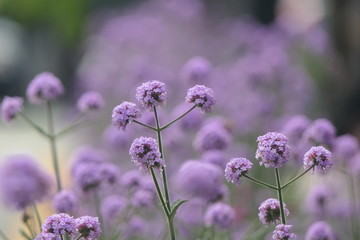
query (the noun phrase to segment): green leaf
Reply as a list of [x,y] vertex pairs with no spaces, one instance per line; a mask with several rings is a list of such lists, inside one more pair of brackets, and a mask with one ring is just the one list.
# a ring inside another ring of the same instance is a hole
[[26,239],[28,240],[32,240],[33,239],[29,236],[28,235],[23,229],[19,229],[20,234]]
[[189,200],[178,200],[174,202],[172,208],[169,218],[172,219],[174,218],[179,207],[184,203],[188,201]]

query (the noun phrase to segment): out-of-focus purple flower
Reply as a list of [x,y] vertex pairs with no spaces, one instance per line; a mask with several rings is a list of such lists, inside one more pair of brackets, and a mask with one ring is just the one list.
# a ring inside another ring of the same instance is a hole
[[15,119],[16,115],[22,110],[23,104],[23,98],[19,97],[13,97],[5,96],[2,102],[1,107],[1,115],[5,122],[9,123],[10,122],[14,119]]
[[202,112],[210,112],[212,107],[212,106],[216,104],[216,100],[212,89],[204,86],[205,85],[195,85],[195,86],[189,89],[188,88],[186,99],[185,97],[186,102],[193,103],[197,106],[201,108]]
[[142,218],[135,216],[133,216],[126,227],[126,228],[123,235],[124,235],[124,238],[129,238],[131,237],[140,235],[144,233],[145,229],[146,223]]
[[141,137],[134,140],[129,151],[130,154],[133,162],[143,170],[149,170],[150,167],[160,168],[164,166],[164,162],[159,151],[159,149],[156,140],[150,137]]
[[99,238],[102,231],[97,217],[87,216],[83,216],[76,219],[75,220],[77,232],[81,235],[84,240],[95,240]]
[[89,91],[89,92],[84,93],[79,99],[77,102],[77,107],[81,113],[82,112],[85,113],[90,111],[94,111],[102,109],[104,106],[104,100],[102,96],[97,92],[93,91]]
[[52,233],[41,232],[41,233],[36,236],[34,240],[61,240],[61,237]]
[[325,240],[323,239],[330,240],[335,240],[337,239],[335,235],[335,234],[331,228],[327,223],[322,221],[318,221],[318,222],[313,223],[308,229],[305,236],[305,240]]
[[344,163],[349,163],[352,158],[358,153],[359,149],[359,142],[357,138],[356,137],[349,134],[346,134],[336,138],[333,153],[334,151],[334,157],[339,160],[346,162]]
[[130,189],[135,188],[135,189],[141,186],[143,177],[140,171],[136,170],[132,170],[125,172],[121,178],[121,184],[127,188]]
[[261,158],[260,165],[263,165],[268,168],[271,167],[279,168],[283,166],[289,159],[290,155],[290,147],[288,144],[288,138],[280,133],[274,132],[270,132],[266,134],[257,138],[258,146],[256,153],[256,157],[257,159]]
[[349,165],[348,167],[349,171],[350,172],[356,176],[360,176],[360,152],[358,153],[350,160]]
[[336,130],[334,126],[329,120],[325,119],[318,119],[314,121],[313,122],[304,133],[304,140],[317,145],[321,145],[324,144],[331,148],[333,147],[335,139]]
[[30,83],[27,88],[26,94],[30,102],[35,103],[33,104],[38,104],[58,98],[59,96],[63,94],[64,90],[64,88],[61,82],[53,73],[48,72],[44,72],[35,76],[35,77]]
[[106,145],[107,146],[116,151],[120,152],[128,148],[129,141],[130,135],[129,131],[125,132],[116,131],[118,130],[112,125],[109,125],[105,130],[103,134],[103,138]]
[[210,62],[206,59],[202,57],[197,56],[190,59],[185,63],[181,71],[181,75],[184,80],[189,82],[193,84],[197,84],[202,83],[208,80],[209,80],[211,69],[212,67]]
[[273,232],[273,236],[271,237],[275,240],[287,240],[296,239],[296,235],[295,234],[290,232],[290,231],[293,226],[291,225],[279,224],[279,226],[278,224]]
[[74,212],[75,208],[77,205],[77,199],[75,195],[72,191],[63,190],[63,191],[57,193],[54,197],[52,203],[52,205],[54,209],[57,213],[65,213],[69,214]]
[[306,204],[305,209],[310,213],[316,216],[316,217],[323,218],[329,209],[329,205],[332,198],[332,193],[329,188],[325,185],[319,185],[313,187],[308,194],[306,200]]
[[176,216],[185,226],[189,225],[189,227],[198,226],[202,224],[203,224],[203,215],[207,202],[202,199],[198,198],[193,198],[181,206],[181,211],[178,212]]
[[321,146],[316,146],[318,147],[312,147],[309,151],[305,153],[303,163],[304,161],[304,169],[307,169],[314,166],[312,172],[321,173],[326,173],[333,165],[333,161],[331,152]]
[[194,147],[200,152],[202,152],[212,150],[225,150],[229,145],[231,140],[231,136],[229,132],[219,123],[211,123],[204,125],[198,132],[194,140]]
[[[193,110],[181,119],[179,121],[180,128],[185,131],[192,131],[197,130],[200,128],[202,121],[203,123],[204,115],[199,111],[195,111]],[[173,113],[173,118],[177,118],[178,117],[182,114],[186,112],[190,108],[188,104],[184,103],[175,108],[174,112]]]
[[204,215],[204,220],[205,224],[207,227],[216,226],[224,229],[226,228],[230,228],[232,223],[233,222],[235,217],[235,213],[234,209],[230,206],[224,203],[220,202],[210,205]]
[[118,166],[112,163],[104,163],[100,165],[100,168],[99,168],[103,183],[105,183],[109,185],[113,185],[117,183],[120,179],[119,180],[120,174],[120,170]]
[[[280,204],[278,200],[273,198],[269,198],[262,203],[259,208],[259,212],[258,216],[260,220],[263,224],[267,226],[271,224],[271,223],[275,224],[281,222],[280,209]],[[290,214],[288,210],[285,203],[283,203],[284,211],[286,216]]]
[[247,159],[245,158],[232,158],[227,164],[225,170],[225,176],[227,180],[227,181],[231,182],[235,184],[240,184],[241,180],[239,179],[251,169],[253,164]]
[[98,164],[90,163],[86,164],[82,164],[80,165],[76,168],[76,172],[73,175],[75,183],[85,192],[97,188],[101,183],[103,179]]
[[136,89],[136,98],[143,106],[145,108],[150,111],[152,111],[154,107],[161,106],[165,106],[166,104],[167,96],[167,92],[165,86],[165,84],[159,81],[154,80],[144,83]]
[[116,224],[126,206],[126,200],[124,197],[117,195],[110,195],[105,198],[101,203],[101,212],[105,222],[111,225]]
[[42,231],[48,233],[52,233],[58,236],[67,234],[73,237],[76,232],[75,219],[67,214],[65,213],[58,213],[60,214],[56,214],[52,215],[46,219],[42,226]]
[[131,204],[135,207],[142,208],[142,207],[147,208],[151,207],[154,201],[154,196],[153,192],[146,190],[144,190],[140,189],[135,192],[131,200]]
[[136,119],[141,117],[141,113],[139,108],[134,103],[128,102],[125,101],[119,105],[114,108],[112,114],[112,122],[115,127],[120,130],[120,129],[124,131],[126,130],[126,126],[132,121]]
[[79,148],[78,148],[72,156],[72,161],[71,159],[72,164],[71,169],[72,174],[74,174],[79,166],[83,164],[90,164],[88,163],[97,164],[101,164],[105,161],[106,157],[106,153],[98,149],[88,146],[83,146]]
[[193,197],[198,197],[205,200],[209,201],[213,200],[218,197],[221,188],[222,178],[222,173],[221,169],[214,165],[209,163],[206,163],[194,160],[189,160],[182,164],[178,173],[177,172],[176,180],[177,186],[181,192],[182,192],[186,195]]
[[210,163],[218,166],[221,168],[225,168],[226,164],[226,157],[224,151],[218,150],[209,150],[211,151],[206,151],[202,154],[201,159],[204,162]]
[[302,115],[297,115],[288,120],[283,127],[281,131],[284,135],[288,137],[290,143],[296,144],[300,142],[302,138],[303,134],[310,124],[310,121],[306,116]]
[[1,169],[0,178],[2,197],[5,204],[13,208],[21,210],[30,205],[47,197],[49,194],[53,185],[53,180],[46,172],[42,171],[32,158],[26,155],[13,155],[8,157]]

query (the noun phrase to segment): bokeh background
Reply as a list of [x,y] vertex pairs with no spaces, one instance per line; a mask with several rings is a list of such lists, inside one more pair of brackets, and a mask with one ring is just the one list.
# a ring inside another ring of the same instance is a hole
[[[63,0],[59,1],[37,0],[0,0],[0,96],[24,96],[27,85],[38,72],[53,71],[65,85],[66,93],[56,104],[57,129],[63,128],[72,119],[76,111],[75,101],[86,90],[97,90],[106,98],[106,107],[94,120],[94,124],[64,138],[59,143],[62,172],[68,186],[71,186],[68,168],[73,150],[84,144],[102,147],[108,143],[103,132],[109,124],[112,108],[124,100],[135,101],[134,95],[136,86],[145,81],[155,79],[165,82],[169,90],[169,103],[163,113],[164,121],[171,119],[178,110],[188,88],[195,84],[187,79],[186,63],[199,56],[208,61],[210,70],[203,83],[212,87],[218,100],[218,104],[211,117],[220,117],[230,131],[234,142],[226,151],[228,157],[243,154],[253,159],[255,137],[269,130],[278,130],[291,116],[302,114],[310,119],[327,118],[336,126],[338,136],[347,133],[360,137],[360,2],[355,0],[270,0],[266,1],[258,0],[154,0],[150,1],[94,0]],[[52,172],[48,143],[19,120],[10,125],[0,123],[0,163],[8,154],[27,153],[37,158],[45,168]],[[19,239],[17,235],[18,221],[20,214],[0,204],[0,227],[14,233],[13,239]],[[173,157],[179,162],[169,165],[175,171],[183,159],[200,158],[201,154],[195,150],[185,151],[176,145],[179,139],[172,139],[170,146],[178,150]],[[41,125],[45,123],[45,110],[41,107],[25,104],[26,113]],[[128,161],[126,147],[119,154],[111,152],[114,162],[119,155],[122,162]],[[40,207],[44,215],[52,213],[48,203]],[[256,209],[247,211],[245,206],[243,216],[256,215]],[[247,201],[239,192],[231,201]],[[192,134],[184,136],[175,133],[180,138],[195,138]],[[265,194],[256,194],[256,199],[261,199]]]

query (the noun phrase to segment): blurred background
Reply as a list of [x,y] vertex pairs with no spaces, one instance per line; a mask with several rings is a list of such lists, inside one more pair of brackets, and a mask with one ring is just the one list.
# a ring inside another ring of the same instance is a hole
[[[0,0],[0,96],[24,96],[27,85],[37,73],[45,71],[54,72],[65,85],[66,93],[56,105],[58,125],[59,129],[74,115],[76,99],[86,90],[98,90],[106,100],[106,108],[96,119],[96,125],[64,139],[59,145],[65,177],[69,174],[65,167],[75,147],[85,143],[101,146],[103,139],[99,137],[109,124],[112,108],[124,100],[135,101],[134,95],[136,86],[145,81],[155,79],[165,82],[169,90],[169,101],[163,119],[171,118],[186,94],[186,89],[199,82],[212,87],[218,100],[218,104],[212,115],[222,117],[227,116],[225,120],[234,140],[242,144],[231,147],[228,155],[238,154],[240,149],[247,149],[241,152],[253,158],[255,138],[266,131],[277,130],[292,116],[302,114],[311,119],[327,117],[336,126],[338,136],[347,133],[360,137],[360,1],[354,0],[242,0],[154,0],[150,1],[96,0],[63,0],[59,1],[37,0]],[[19,152],[31,154],[41,160],[43,165],[51,171],[51,162],[45,160],[49,157],[47,143],[19,121],[10,126],[0,123],[0,157]],[[0,225],[16,228],[13,224],[19,216],[0,205],[1,218]],[[44,109],[25,105],[26,112],[39,124],[43,124]],[[190,75],[188,68],[199,62],[200,77]],[[196,151],[181,157],[198,157]],[[125,149],[121,156],[128,156]]]

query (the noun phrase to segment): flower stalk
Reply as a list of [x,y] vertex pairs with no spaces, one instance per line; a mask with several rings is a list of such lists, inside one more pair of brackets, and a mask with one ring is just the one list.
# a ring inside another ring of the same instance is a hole
[[283,198],[282,191],[281,183],[279,169],[277,168],[275,168],[275,172],[277,187],[278,198],[280,205],[280,211],[282,224],[285,224],[286,226],[286,218],[284,210]]

